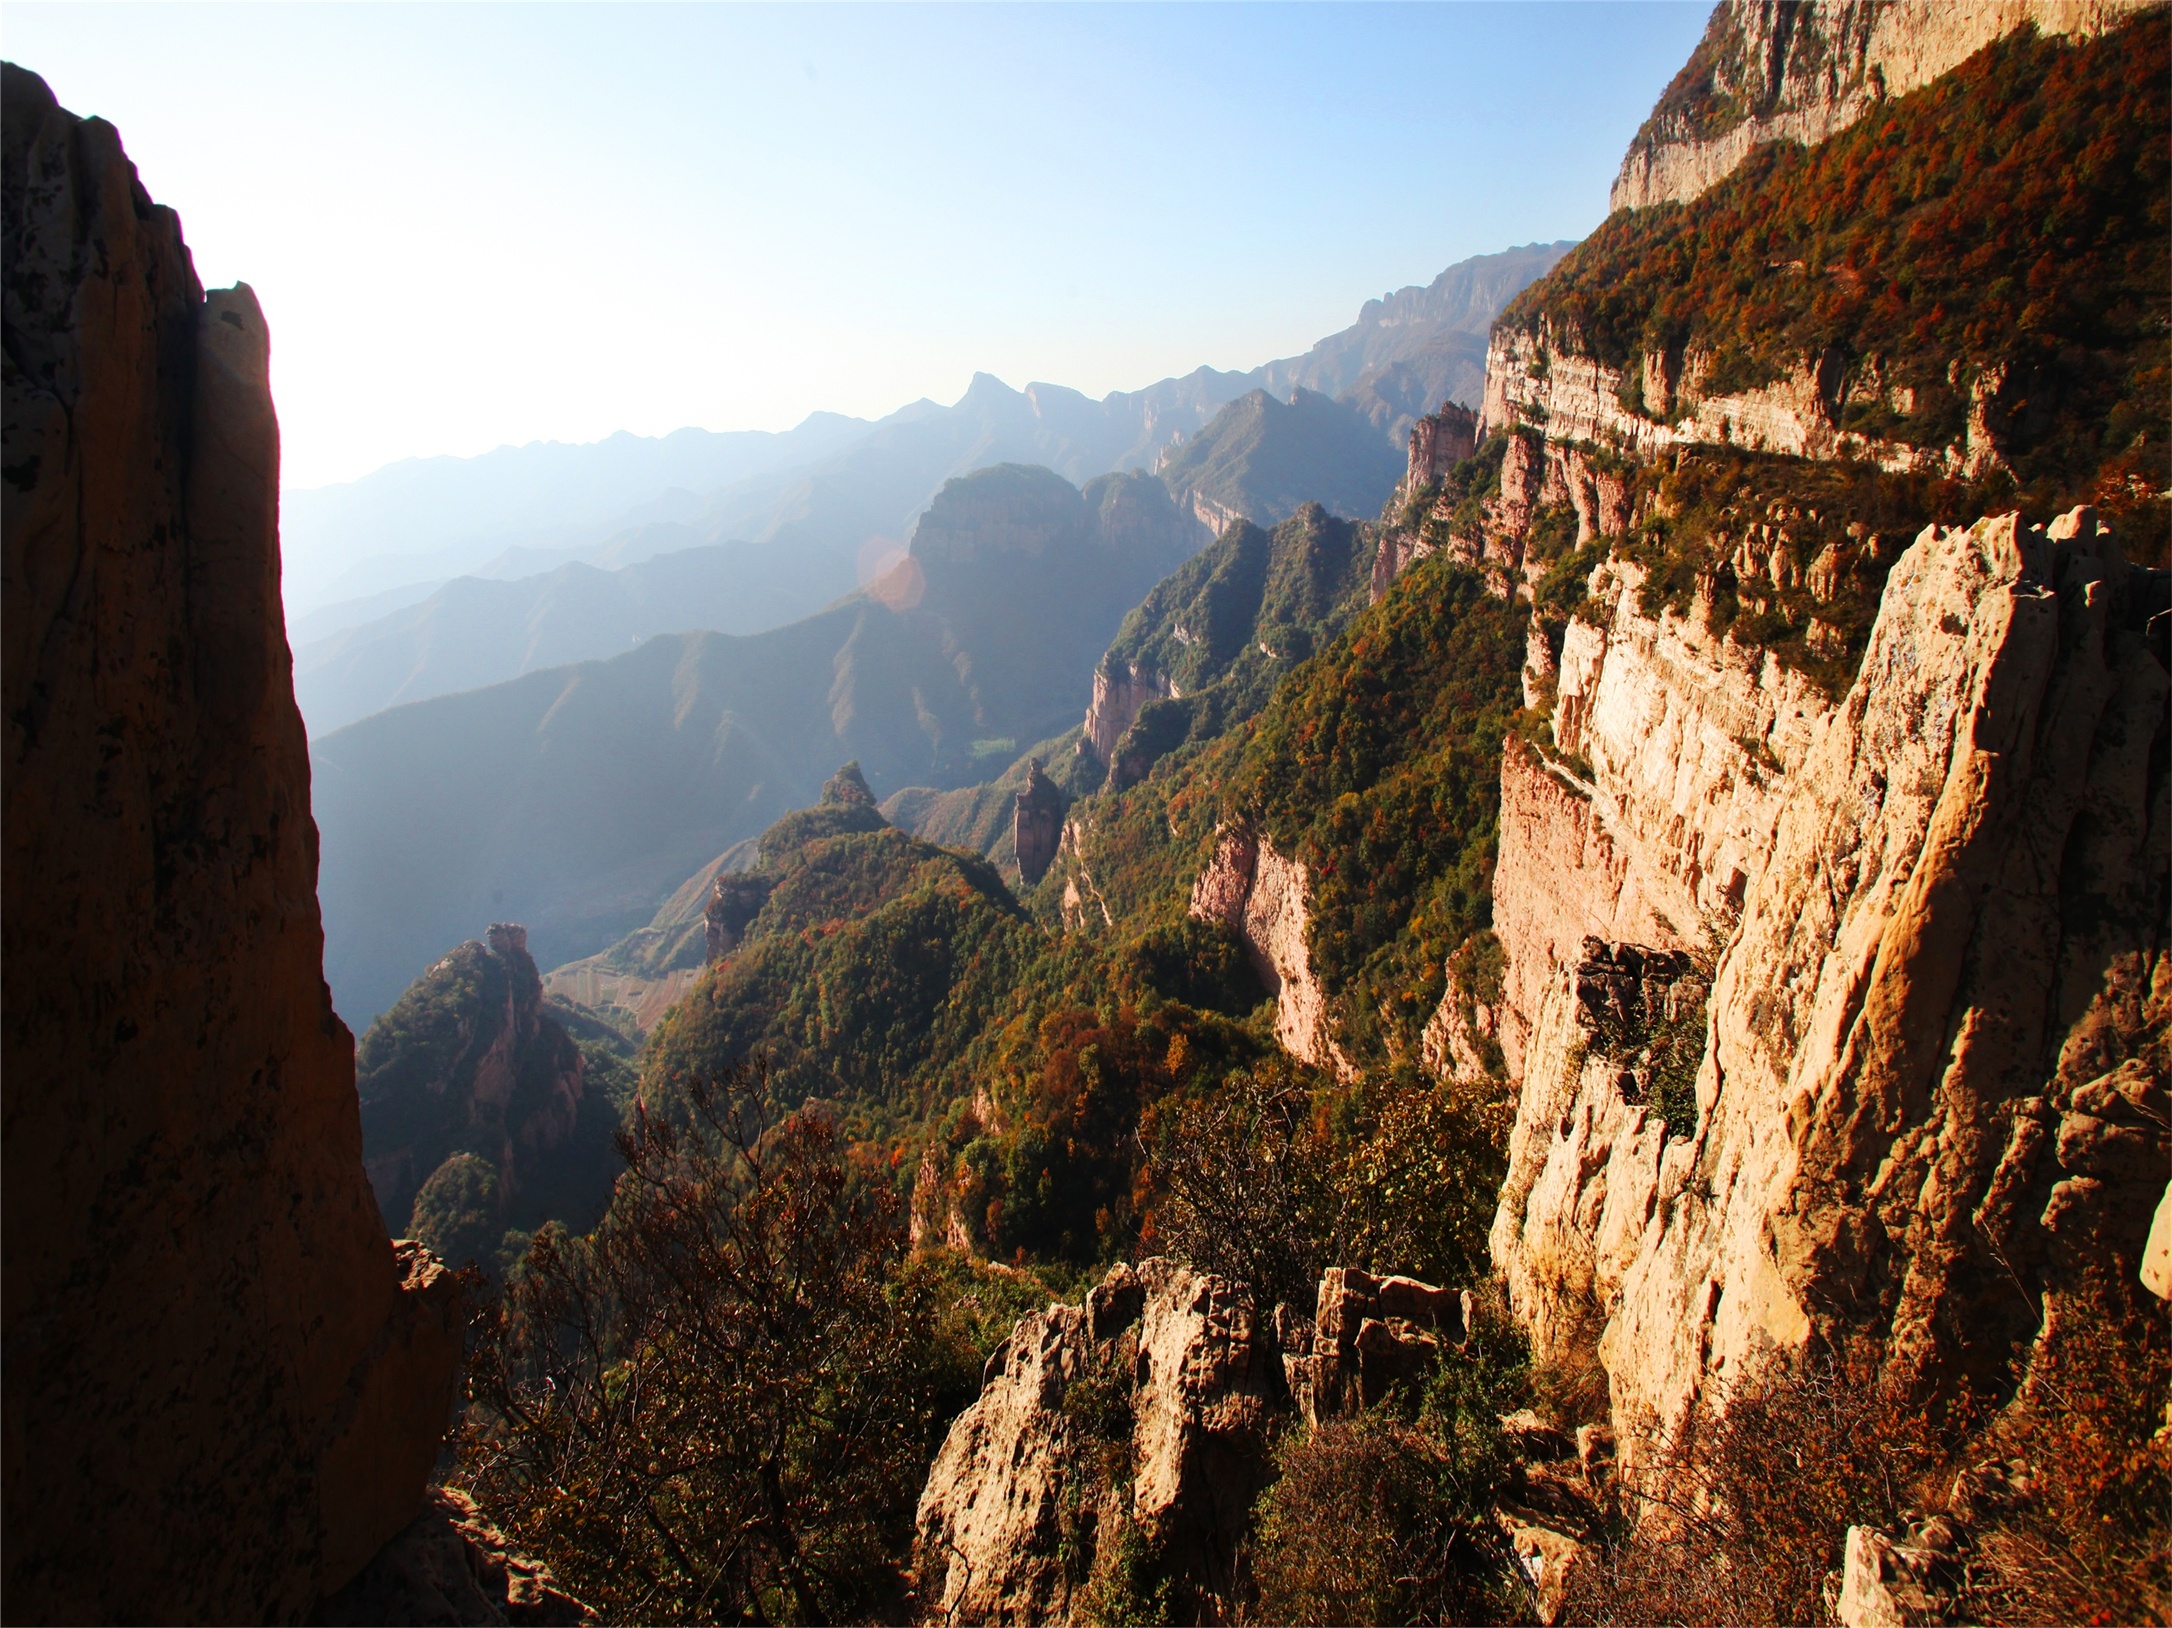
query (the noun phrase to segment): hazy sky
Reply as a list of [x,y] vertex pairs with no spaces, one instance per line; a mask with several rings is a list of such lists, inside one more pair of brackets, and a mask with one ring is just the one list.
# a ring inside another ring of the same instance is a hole
[[0,18],[0,51],[45,76],[66,108],[114,122],[153,197],[178,209],[205,284],[250,281],[269,313],[289,486],[345,480],[400,457],[677,428],[784,428],[818,407],[875,417],[923,395],[952,401],[976,370],[1105,393],[1207,365],[1238,369],[1299,350],[1352,320],[1361,300],[1508,244],[1581,236],[1598,222],[1623,146],[1701,32],[1707,4],[733,6],[675,5],[52,5],[10,0]]

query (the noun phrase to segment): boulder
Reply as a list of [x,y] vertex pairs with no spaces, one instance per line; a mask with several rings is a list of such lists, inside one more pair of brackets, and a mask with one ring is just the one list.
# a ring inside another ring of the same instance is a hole
[[1944,1521],[1934,1521],[1898,1540],[1870,1526],[1851,1526],[1846,1533],[1842,1577],[1836,1613],[1843,1628],[1913,1628],[1947,1621],[1954,1601],[1954,1536]]

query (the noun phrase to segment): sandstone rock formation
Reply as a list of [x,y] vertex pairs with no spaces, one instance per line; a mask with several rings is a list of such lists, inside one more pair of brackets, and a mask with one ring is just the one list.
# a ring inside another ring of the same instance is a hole
[[464,1322],[456,1287],[427,1253],[386,1240],[364,1175],[351,1043],[323,984],[308,750],[293,698],[279,598],[278,447],[263,317],[247,286],[203,294],[173,213],[149,201],[110,126],[63,112],[37,77],[8,66],[0,99],[5,258],[4,691],[6,714],[4,1188],[4,1611],[13,1620],[248,1621],[295,1618],[348,1579],[416,1514],[451,1406]]
[[1041,760],[1036,759],[1030,764],[1027,785],[1014,795],[1013,838],[1021,879],[1027,887],[1037,883],[1046,872],[1058,852],[1066,803],[1060,791],[1044,772]]
[[1418,420],[1409,435],[1407,472],[1403,483],[1406,494],[1438,482],[1459,463],[1473,455],[1477,444],[1478,426],[1475,412],[1460,403],[1449,401],[1435,413]]
[[[1437,412],[1417,420],[1409,436],[1406,474],[1391,505],[1404,510],[1428,488],[1435,486],[1476,450],[1479,432],[1477,415],[1459,403],[1448,401]],[[1378,603],[1401,572],[1433,551],[1418,528],[1392,525],[1383,527],[1374,560],[1370,602]]]
[[1471,1324],[1471,1297],[1401,1276],[1378,1278],[1361,1270],[1336,1267],[1322,1275],[1313,1318],[1308,1322],[1294,1316],[1288,1306],[1278,1308],[1276,1334],[1282,1350],[1285,1378],[1296,1412],[1312,1426],[1383,1402],[1396,1386],[1417,1379],[1439,1359],[1444,1349],[1463,1340]]
[[1633,140],[1611,190],[1611,210],[1694,198],[1734,171],[1757,145],[1780,138],[1814,144],[1846,128],[1887,99],[1926,85],[1993,41],[2026,25],[2046,34],[2092,34],[2124,20],[2141,0],[1869,0],[1724,0],[1712,13],[1703,40]]
[[1266,836],[1238,826],[1220,831],[1214,854],[1195,881],[1188,911],[1195,918],[1225,923],[1245,943],[1250,961],[1277,1003],[1276,1033],[1283,1046],[1301,1060],[1349,1075],[1352,1069],[1331,1035],[1325,992],[1311,967],[1305,941],[1308,924],[1306,872],[1303,864],[1282,856]]
[[568,1628],[597,1621],[595,1615],[560,1587],[546,1565],[512,1551],[507,1540],[464,1493],[448,1488],[433,1488],[423,1513],[380,1551],[356,1578],[314,1612],[313,1621],[325,1628],[382,1628],[386,1625],[521,1625],[525,1628]]
[[[1638,631],[1622,608],[1592,651],[1565,653],[1556,731],[1590,758],[1588,784],[1510,747],[1495,922],[1510,959],[1504,1041],[1523,1088],[1493,1248],[1540,1353],[1582,1343],[1606,1364],[1626,1454],[1710,1404],[1767,1358],[1821,1338],[1865,1342],[1899,1378],[1929,1385],[1957,1372],[1993,1381],[2050,1321],[2087,1268],[2135,1272],[2168,1166],[2164,1026],[2172,1014],[2172,961],[2167,955],[2166,666],[2142,631],[2165,599],[2165,576],[2130,568],[2087,509],[2042,532],[2008,517],[1922,536],[1894,567],[1857,683],[1829,713],[1758,667],[1731,699],[1672,618]],[[1602,940],[1689,950],[1710,927],[1723,936],[1690,1135],[1623,1091],[1622,1070],[1596,1053],[1561,920]]]

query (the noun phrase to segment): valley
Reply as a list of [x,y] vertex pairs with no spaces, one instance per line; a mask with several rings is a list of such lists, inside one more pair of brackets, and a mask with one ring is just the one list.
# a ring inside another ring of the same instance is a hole
[[[9,1614],[370,1621],[1931,1623],[2166,1620],[2172,1600],[2172,210],[2172,6],[2109,0],[1819,6],[1725,0],[1623,156],[1607,214],[1584,238],[1465,259],[1293,358],[1093,397],[979,375],[953,406],[403,464],[288,505],[283,546],[265,321],[249,288],[206,291],[112,135],[8,66],[8,1363]],[[139,1574],[104,1582],[90,1560],[122,1518],[151,1535]]]

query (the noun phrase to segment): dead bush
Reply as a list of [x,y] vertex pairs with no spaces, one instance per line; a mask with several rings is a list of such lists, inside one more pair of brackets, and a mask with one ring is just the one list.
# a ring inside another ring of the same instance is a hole
[[1639,1478],[1640,1505],[1626,1511],[1635,1528],[1576,1575],[1564,1606],[1564,1621],[1601,1624],[1701,1623],[1792,1624],[1827,1620],[1825,1580],[1841,1563],[1846,1526],[1857,1522],[1893,1529],[1950,1460],[1952,1425],[1942,1425],[1860,1363],[1822,1358],[1772,1373],[1736,1397],[1717,1419],[1701,1419],[1678,1440],[1642,1443],[1647,1470]]
[[1824,1359],[1776,1372],[1676,1443],[1644,1442],[1643,1502],[1610,1550],[1576,1574],[1563,1620],[1586,1623],[1793,1623],[1828,1620],[1848,1526],[1864,1523],[1898,1536],[1911,1522],[1944,1515],[1956,1533],[1954,1620],[1999,1624],[2165,1622],[2172,1619],[2172,1334],[2163,1309],[2124,1284],[2093,1281],[2067,1296],[2002,1406],[1968,1396],[1931,1408],[1862,1362]]

